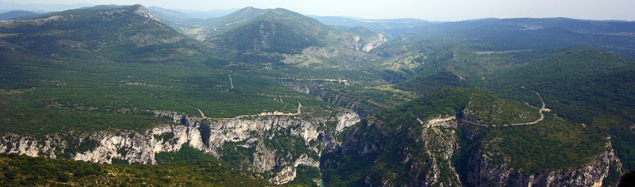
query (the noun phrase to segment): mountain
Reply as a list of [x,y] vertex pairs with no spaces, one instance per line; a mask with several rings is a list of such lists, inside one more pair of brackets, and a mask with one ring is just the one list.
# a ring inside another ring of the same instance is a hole
[[373,30],[382,32],[386,34],[388,39],[399,39],[404,34],[409,33],[414,31],[414,29],[425,25],[430,25],[436,23],[423,20],[409,18],[399,19],[370,19],[352,18],[332,16],[310,16],[327,25],[342,27],[361,27],[368,28]]
[[[393,109],[377,113],[347,130],[340,148],[324,154],[321,161],[321,167],[325,184],[335,186],[383,185],[394,186],[455,186],[459,185],[476,186],[521,185],[545,185],[550,184],[565,185],[580,185],[584,186],[606,182],[607,175],[603,171],[620,172],[621,164],[605,135],[597,131],[558,117],[550,112],[539,112],[537,108],[511,101],[505,100],[477,91],[469,89],[454,88],[442,89],[406,103]],[[536,120],[536,124],[513,126]],[[556,175],[565,177],[547,177]]]
[[176,29],[180,28],[176,25],[182,25],[185,23],[190,23],[197,20],[195,20],[189,15],[185,13],[174,10],[161,8],[159,7],[153,6],[148,8],[148,10],[152,12],[155,16],[161,20],[161,22],[174,28]]
[[499,19],[491,18],[489,19],[483,19],[462,21],[443,23],[436,25],[424,26],[421,28],[430,29],[455,29],[500,30],[536,30],[546,28],[560,28],[582,33],[606,33],[604,34],[614,33],[633,32],[635,29],[633,22],[623,21],[603,21],[583,20],[579,20],[567,18],[517,18]]
[[11,11],[9,12],[5,12],[0,14],[0,20],[7,20],[24,19],[36,17],[41,15],[41,13],[39,13],[28,11]]
[[[302,49],[312,46],[323,46],[327,44],[340,43],[346,48],[353,48],[368,51],[382,41],[375,43],[369,40],[379,37],[377,33],[360,27],[353,28],[335,29],[325,25],[316,20],[285,9],[259,9],[251,7],[247,7],[222,17],[205,19],[193,19],[185,18],[182,14],[172,11],[156,9],[155,11],[158,17],[184,34],[213,46],[220,48],[241,51],[257,51],[291,53],[299,53]],[[281,46],[295,49],[282,49]],[[372,43],[368,47],[365,43]],[[238,37],[243,35],[249,37]]]
[[313,19],[304,16],[300,14],[283,9],[274,9],[246,22],[242,23],[208,40],[208,42],[220,47],[242,51],[246,51],[251,50],[269,52],[292,53],[299,53],[305,48],[311,46],[322,46],[326,44],[324,40],[329,33],[330,28]]
[[629,113],[635,106],[629,102],[635,94],[632,90],[626,88],[635,86],[632,81],[635,77],[632,73],[635,69],[635,61],[588,46],[580,45],[560,50],[527,65],[495,74],[485,78],[490,90],[497,93],[506,92],[510,96],[517,95],[518,87],[524,86],[524,88],[542,90],[550,95],[547,99],[552,107],[559,111],[559,115],[578,121],[588,123],[594,123],[592,117],[596,117],[605,112],[616,114],[632,119],[633,114]]
[[462,47],[446,49],[439,53],[435,50],[428,50],[424,53],[425,63],[418,68],[422,68],[414,77],[395,86],[397,88],[425,94],[446,86],[459,87],[476,87],[496,95],[517,100],[531,99],[533,103],[539,102],[533,99],[533,95],[519,88],[534,89],[549,93],[546,97],[553,107],[559,110],[559,114],[577,122],[592,123],[599,113],[607,112],[613,114],[620,114],[628,119],[633,114],[625,113],[635,107],[627,102],[635,94],[622,88],[632,87],[632,73],[635,62],[630,59],[585,45],[577,45],[571,47],[545,52],[526,50],[481,51],[478,47]]
[[238,10],[240,9],[216,9],[214,10],[205,11],[189,10],[181,10],[181,12],[183,12],[189,15],[194,18],[203,18],[201,19],[209,18],[213,18],[225,16]]
[[443,23],[421,26],[416,29],[418,31],[402,36],[412,41],[421,40],[428,40],[436,38],[459,39],[477,39],[489,44],[491,49],[509,49],[511,48],[519,50],[526,49],[551,49],[562,48],[582,44],[591,46],[623,55],[631,58],[635,58],[635,47],[633,44],[635,40],[635,22],[617,21],[601,21],[579,20],[564,18],[518,18],[514,19],[485,19]]
[[202,41],[207,39],[226,30],[235,26],[235,24],[257,17],[268,10],[258,9],[251,7],[247,7],[230,13],[224,16],[211,18],[197,18],[182,12],[155,7],[150,10],[167,24],[174,28],[178,31],[188,36],[197,40]]
[[632,156],[633,131],[631,127],[634,120],[632,117],[635,106],[631,102],[634,98],[635,94],[631,88],[635,87],[634,81],[635,61],[587,46],[575,46],[557,51],[523,67],[505,71],[487,77],[482,89],[501,96],[516,99],[524,97],[518,87],[541,90],[545,95],[545,100],[554,111],[558,111],[558,116],[580,123],[591,124],[605,131],[604,133],[610,134],[613,147],[627,169],[635,167]]
[[[477,74],[490,73],[504,69],[515,68],[551,52],[577,45],[585,45],[614,53],[632,59],[635,55],[633,43],[634,39],[633,22],[615,21],[600,21],[578,20],[563,18],[518,18],[516,19],[487,19],[440,23],[417,27],[397,40],[393,40],[373,49],[370,53],[382,57],[382,59],[372,63],[376,71],[389,82],[401,82],[416,76],[420,78],[431,75],[440,71],[451,71],[462,76],[480,76]],[[421,59],[416,63],[411,59]]]
[[[333,56],[339,56],[338,53],[324,54],[323,50],[339,51],[342,56],[364,56],[364,54],[352,54],[356,51],[362,51],[367,52],[385,41],[383,35],[367,29],[359,27],[341,30],[327,26],[312,18],[284,9],[275,9],[271,10],[267,10],[262,15],[236,23],[225,31],[220,33],[205,41],[205,42],[220,48],[229,49],[241,52],[258,52],[292,54],[300,54],[314,56],[319,56],[330,58]],[[289,59],[293,61],[289,63],[304,63]],[[297,60],[298,57],[291,57]],[[354,50],[349,52],[346,50]],[[243,15],[243,13],[237,15]]]
[[157,18],[141,5],[113,8],[96,7],[92,8],[71,10],[31,19],[17,20],[5,20],[0,23],[0,33],[11,33],[0,39],[11,47],[4,50],[23,50],[27,52],[50,56],[64,56],[73,54],[79,56],[84,56],[92,58],[106,58],[119,61],[142,60],[156,61],[179,56],[186,56],[199,53],[200,49],[194,41],[180,34],[170,27],[160,22]]
[[[446,86],[477,88],[497,96],[518,101],[525,101],[539,106],[540,101],[535,99],[535,95],[526,90],[538,90],[543,94],[544,100],[559,116],[576,123],[593,124],[597,128],[604,129],[602,133],[609,134],[612,138],[613,147],[627,168],[633,167],[630,157],[632,138],[633,133],[629,129],[629,125],[633,120],[631,116],[634,107],[630,102],[635,94],[629,88],[634,87],[633,82],[634,61],[623,57],[588,46],[580,45],[548,52],[514,51],[497,51],[481,52],[464,48],[452,49],[446,58],[431,58],[420,68],[427,69],[412,79],[406,81],[395,86],[400,89],[414,91],[425,94]],[[439,54],[433,53],[427,55],[434,56]],[[496,63],[495,69],[489,70]],[[452,72],[440,73],[448,70]]]
[[370,29],[381,30],[389,29],[394,28],[408,28],[421,26],[431,24],[433,23],[428,21],[422,20],[409,18],[399,19],[370,19],[352,18],[332,16],[309,16],[327,25],[331,25],[351,27],[365,27]]
[[159,18],[163,20],[165,18],[169,19],[169,18],[188,19],[193,17],[183,12],[182,12],[174,10],[162,8],[161,7],[151,6],[153,7],[148,7],[149,12],[150,11]]
[[205,20],[203,24],[207,28],[208,36],[213,36],[217,34],[222,33],[243,23],[260,16],[264,14],[270,10],[268,9],[259,9],[251,7],[245,7],[225,16]]

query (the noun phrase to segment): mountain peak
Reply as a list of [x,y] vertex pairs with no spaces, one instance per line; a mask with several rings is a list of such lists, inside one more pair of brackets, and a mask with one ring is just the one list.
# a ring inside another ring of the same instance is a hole
[[253,7],[249,6],[238,10],[233,13],[229,14],[239,15],[252,14],[260,14],[266,11],[266,9],[260,9]]
[[281,8],[277,8],[275,9],[271,9],[264,14],[270,14],[287,15],[291,15],[303,17],[309,18],[301,14],[287,9]]
[[330,28],[313,19],[285,9],[252,9],[256,11],[250,11],[249,7],[240,10],[227,17],[242,18],[248,19],[241,19],[242,23],[237,25],[226,31],[215,36],[208,41],[217,46],[221,46],[225,48],[240,51],[253,51],[274,52],[292,54],[301,53],[304,48],[311,46],[320,46],[324,44],[324,40]]
[[24,45],[24,49],[31,51],[43,51],[45,55],[63,55],[73,53],[82,53],[88,57],[101,56],[99,54],[105,51],[111,52],[116,50],[118,55],[110,55],[113,60],[124,61],[133,59],[155,61],[162,55],[166,59],[173,56],[185,55],[197,53],[198,49],[193,42],[170,27],[162,23],[142,5],[133,5],[131,6],[103,6],[71,10],[32,19],[22,20],[0,21],[0,33],[17,33],[20,37],[10,38],[5,40],[18,44],[33,42],[35,45]]
[[250,6],[248,6],[241,9],[243,11],[257,10],[261,10],[260,9]]
[[159,19],[146,8],[144,6],[139,4],[136,4],[129,7],[129,8],[133,10],[135,14],[136,14],[140,16],[155,20],[156,21],[160,21]]

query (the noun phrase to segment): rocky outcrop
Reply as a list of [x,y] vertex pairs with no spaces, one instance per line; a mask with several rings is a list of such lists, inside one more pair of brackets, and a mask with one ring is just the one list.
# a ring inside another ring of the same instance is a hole
[[508,168],[506,164],[499,166],[493,166],[487,154],[478,154],[468,161],[468,165],[472,166],[466,175],[466,183],[471,186],[490,186],[494,185],[513,186],[602,186],[603,181],[607,178],[611,169],[619,173],[623,173],[621,162],[612,149],[610,143],[608,143],[605,152],[597,156],[590,162],[581,166],[569,168],[559,169],[554,171],[540,172],[528,175],[512,168]]
[[204,149],[201,141],[201,137],[197,130],[187,126],[175,125],[165,125],[142,132],[138,132],[118,130],[106,132],[100,132],[91,134],[85,133],[79,133],[61,134],[49,136],[45,139],[37,139],[29,137],[23,137],[15,135],[7,135],[2,138],[3,142],[7,142],[0,145],[0,151],[7,153],[11,153],[24,154],[30,156],[47,156],[53,158],[59,157],[61,155],[71,154],[71,159],[100,163],[112,163],[113,159],[127,160],[130,163],[157,164],[154,158],[154,153],[163,152],[178,151],[183,143],[188,143],[193,147],[199,149]]
[[365,52],[369,52],[373,49],[379,46],[387,41],[387,40],[383,34],[382,33],[378,33],[376,36],[376,37],[365,38],[365,40],[358,41],[360,42],[361,50]]
[[[385,109],[385,106],[380,106],[377,104],[369,102],[362,97],[358,97],[355,95],[345,95],[340,91],[328,86],[330,84],[335,84],[335,83],[344,85],[351,84],[359,84],[359,82],[349,81],[343,82],[346,80],[339,81],[313,80],[300,80],[290,79],[284,83],[288,87],[300,92],[306,93],[314,96],[321,100],[334,105],[340,106],[355,112],[359,117],[363,119],[375,113]],[[379,83],[381,82],[365,82],[360,84]]]
[[[450,126],[456,126],[456,120],[451,121],[445,118],[430,119],[430,122],[421,126],[421,133],[419,137],[411,137],[403,139],[412,143],[405,143],[395,144],[399,146],[397,154],[400,161],[395,163],[381,158],[378,162],[388,164],[387,168],[403,168],[408,172],[402,173],[393,173],[382,168],[377,168],[366,176],[364,181],[366,185],[375,186],[456,186],[461,184],[459,177],[452,161],[452,157],[457,147],[457,137],[454,129],[445,128],[445,125]],[[399,178],[409,178],[409,181],[399,181]],[[391,143],[387,143],[384,147],[389,150]],[[444,124],[443,126],[431,125],[432,124]]]
[[[39,18],[31,19],[9,20],[0,20],[0,28],[12,28],[17,26],[27,24],[25,25],[40,26],[48,23],[57,22],[68,22],[77,21],[82,19],[86,19],[81,12],[77,11],[75,12],[71,11],[67,11],[62,14],[55,14]],[[150,19],[159,22],[161,21],[155,16],[147,9],[141,5],[134,5],[129,7],[117,8],[99,8],[89,9],[94,11],[96,18],[91,19],[97,19],[105,21],[109,21],[134,14],[135,16],[139,16]]]
[[[338,174],[341,167],[343,173],[350,173],[352,168],[358,169],[370,165],[368,169],[362,171],[362,176],[352,176],[361,178],[353,179],[341,179],[356,181],[355,184],[361,184],[368,186],[456,186],[461,184],[453,162],[452,157],[457,147],[457,137],[454,129],[444,127],[440,125],[415,124],[397,129],[392,129],[382,122],[373,121],[369,120],[353,127],[348,131],[340,147],[332,151],[328,158],[323,158],[320,169],[331,171],[335,170]],[[457,121],[438,118],[431,121],[456,126]],[[351,160],[344,163],[343,160]]]
[[148,18],[154,20],[158,22],[160,22],[160,19],[153,14],[147,9],[141,5],[136,4],[138,5],[132,5],[132,11],[136,14],[140,16]]
[[356,112],[359,117],[364,118],[380,110],[380,108],[370,108],[362,104],[362,102],[355,99],[340,95],[339,95],[328,88],[322,87],[311,90],[310,94],[315,96],[321,100],[334,105],[341,106]]
[[425,125],[425,127],[429,128],[432,127],[438,127],[451,128],[455,128],[457,127],[456,118],[455,116],[448,116],[450,117],[440,118],[442,117],[430,119],[427,123],[424,123],[421,119],[417,118],[420,124]]
[[296,168],[291,166],[286,166],[288,167],[283,168],[276,176],[269,180],[274,184],[276,184],[278,185],[287,183],[293,180],[296,176]]
[[[296,165],[303,165],[318,166],[321,147],[317,137],[327,135],[332,136],[347,127],[359,121],[357,115],[351,112],[335,111],[334,115],[308,118],[304,116],[266,116],[242,118],[220,119],[208,119],[186,116],[177,112],[155,111],[156,116],[172,120],[175,124],[162,125],[143,131],[119,130],[105,131],[93,133],[83,133],[71,132],[63,134],[50,135],[45,138],[40,139],[12,134],[6,135],[0,138],[0,152],[23,154],[30,156],[67,157],[76,160],[103,163],[112,163],[114,159],[126,161],[130,163],[156,164],[155,153],[177,151],[186,143],[192,147],[214,155],[220,159],[227,150],[222,149],[226,143],[236,143],[235,145],[252,151],[253,159],[245,158],[245,164],[239,166],[254,172],[262,173],[277,168],[283,168],[269,180],[275,184],[283,184],[294,179]],[[279,137],[296,137],[298,142],[306,145],[306,150],[295,150],[291,152],[287,150],[277,150],[270,144],[278,144],[282,142],[276,142]]]
[[[51,150],[51,141],[47,140],[42,143],[39,143],[35,140],[31,138],[18,136],[13,134],[3,136],[0,140],[2,144],[0,144],[0,150],[3,150],[4,153],[15,154],[22,154],[33,157],[45,154],[43,151]],[[55,154],[50,154],[49,157],[55,158]]]
[[338,114],[337,119],[336,132],[340,132],[344,130],[344,128],[347,128],[355,124],[360,121],[360,119],[358,115],[354,113],[344,113],[339,115]]
[[[499,153],[494,152],[488,153],[484,151],[487,145],[470,145],[460,146],[458,132],[474,126],[470,124],[459,124],[455,116],[440,116],[425,121],[417,118],[415,126],[405,125],[393,128],[381,121],[368,121],[352,127],[345,136],[342,145],[330,151],[329,157],[323,158],[320,168],[324,171],[335,171],[335,173],[347,173],[362,172],[361,178],[352,180],[355,185],[361,183],[367,186],[515,186],[601,186],[612,172],[619,174],[623,173],[621,162],[608,142],[603,152],[597,155],[587,163],[572,167],[527,174],[515,168],[511,168],[508,159],[500,163],[490,158]],[[370,165],[369,169],[360,169],[360,165]],[[412,133],[417,130],[421,133]],[[343,168],[342,172],[337,168]]]
[[111,163],[113,158],[125,160],[131,163],[156,164],[154,154],[160,152],[167,152],[178,151],[183,144],[187,143],[194,148],[200,149],[204,149],[201,139],[200,133],[192,127],[175,125],[166,126],[154,128],[144,133],[123,135],[115,135],[108,133],[100,133],[87,137],[90,139],[99,141],[98,145],[94,150],[76,154],[74,159],[92,162],[107,163]]
[[359,51],[368,52],[386,42],[387,40],[384,35],[384,34],[361,28],[357,28],[357,33],[354,29],[353,32],[344,32],[337,30],[332,31],[328,34],[327,38],[340,46],[344,48],[357,50]]
[[[201,45],[181,34],[172,28],[162,23],[148,10],[140,5],[122,7],[96,7],[77,10],[70,10],[46,15],[38,18],[18,20],[0,20],[0,33],[14,33],[21,38],[0,38],[0,47],[7,48],[13,51],[37,51],[48,56],[69,56],[79,53],[102,60],[107,59],[115,61],[160,61],[179,56],[188,56],[199,53],[206,49]],[[131,53],[131,49],[139,51]],[[7,47],[6,43],[12,43]],[[149,48],[153,50],[144,50]]]

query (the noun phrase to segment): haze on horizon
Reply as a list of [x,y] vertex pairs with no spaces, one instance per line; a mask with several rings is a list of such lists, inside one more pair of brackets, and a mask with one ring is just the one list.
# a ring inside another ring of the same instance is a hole
[[45,0],[0,0],[1,3],[24,4],[71,5],[81,6],[115,4],[122,5],[141,4],[147,7],[156,6],[163,8],[179,10],[194,10],[203,11],[223,9],[235,9],[250,6],[258,8],[284,8],[307,15],[330,16],[341,16],[374,19],[407,18],[414,18],[433,21],[453,21],[486,18],[513,18],[528,17],[535,18],[558,17],[565,17],[577,19],[604,20],[624,20],[631,21],[635,20],[635,1],[631,0],[512,0],[395,0],[391,1],[379,0],[324,0],[320,1],[310,0],[215,0],[211,1],[195,0],[166,1],[162,0],[57,0],[53,1]]

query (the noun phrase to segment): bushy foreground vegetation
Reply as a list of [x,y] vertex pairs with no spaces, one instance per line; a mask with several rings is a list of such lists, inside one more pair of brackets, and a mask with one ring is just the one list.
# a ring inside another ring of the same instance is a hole
[[137,186],[141,185],[164,186],[178,185],[187,186],[265,186],[272,185],[257,175],[232,169],[212,159],[204,159],[185,161],[176,161],[160,165],[154,165],[100,164],[77,161],[10,155],[0,155],[0,184],[11,186],[59,185],[102,186]]

